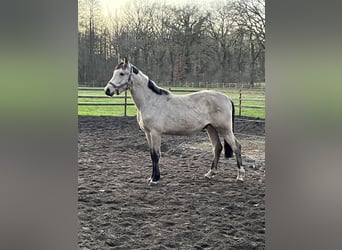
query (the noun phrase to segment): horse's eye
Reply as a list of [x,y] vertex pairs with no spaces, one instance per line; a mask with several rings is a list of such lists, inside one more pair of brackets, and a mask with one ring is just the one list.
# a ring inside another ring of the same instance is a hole
[[121,71],[120,76],[124,76],[124,72],[123,74]]

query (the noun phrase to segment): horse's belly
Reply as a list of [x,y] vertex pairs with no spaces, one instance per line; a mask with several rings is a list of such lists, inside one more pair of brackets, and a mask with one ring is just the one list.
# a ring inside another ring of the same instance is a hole
[[197,130],[168,130],[162,133],[162,134],[169,135],[181,135],[179,136],[191,135],[201,130],[201,129]]
[[206,124],[202,122],[190,122],[187,120],[175,120],[173,121],[167,121],[164,123],[163,134],[174,135],[189,135],[199,131],[203,129],[207,124]]

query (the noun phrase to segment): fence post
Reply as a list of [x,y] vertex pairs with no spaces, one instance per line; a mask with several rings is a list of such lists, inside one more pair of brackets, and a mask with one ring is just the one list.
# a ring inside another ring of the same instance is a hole
[[126,118],[127,114],[127,91],[125,91],[124,106],[124,115]]
[[239,93],[239,117],[241,117],[242,102],[242,92],[240,88]]

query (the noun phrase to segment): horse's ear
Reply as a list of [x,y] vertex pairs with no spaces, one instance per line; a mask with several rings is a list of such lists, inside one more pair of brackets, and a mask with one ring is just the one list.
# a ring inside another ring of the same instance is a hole
[[128,65],[126,64],[128,64],[128,60],[127,57],[124,57],[124,62],[123,60],[124,64]]

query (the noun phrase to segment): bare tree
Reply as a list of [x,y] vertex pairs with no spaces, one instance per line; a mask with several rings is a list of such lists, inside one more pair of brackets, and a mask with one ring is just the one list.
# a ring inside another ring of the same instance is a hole
[[205,10],[194,4],[180,5],[176,6],[154,1],[150,2],[143,0],[127,0],[124,7],[115,11],[108,11],[109,15],[104,17],[98,0],[79,0],[79,81],[104,81],[120,57],[127,56],[140,68],[155,80],[163,82],[205,81],[209,82],[218,81],[249,81],[252,85],[256,81],[264,78],[265,24],[263,0],[237,0],[233,3],[229,0],[216,0],[216,5],[212,2],[213,8]]
[[216,53],[219,64],[218,66],[220,74],[220,81],[222,82],[226,81],[228,72],[230,71],[226,70],[232,66],[230,66],[232,59],[232,49],[236,42],[236,24],[235,19],[232,2],[221,2],[216,2],[216,6],[212,9],[209,21],[207,30],[208,34],[213,41],[216,47],[214,51]]
[[[170,19],[164,20],[166,26],[170,29],[173,36],[173,42],[176,43],[181,50],[180,52],[184,57],[185,72],[187,76],[191,73],[192,69],[191,56],[191,50],[194,45],[200,43],[201,39],[204,34],[205,27],[205,23],[208,19],[208,15],[201,12],[197,6],[191,5],[187,5],[183,7],[170,7],[170,15],[171,13]],[[179,58],[179,52],[177,56]]]
[[99,0],[79,0],[79,10],[81,13],[80,17],[84,19],[81,21],[85,27],[86,28],[85,33],[87,33],[88,39],[88,62],[86,72],[87,72],[86,76],[87,80],[91,80],[91,81],[95,80],[95,43],[96,25],[96,21],[100,15],[101,13],[100,8],[100,4]]
[[236,2],[235,1],[235,6],[237,13],[237,21],[239,25],[247,30],[260,45],[265,50],[265,0],[247,0],[243,1],[241,0]]
[[240,1],[235,2],[236,17],[237,23],[247,34],[249,40],[250,46],[250,84],[254,86],[255,78],[255,70],[256,62],[260,55],[265,49],[265,0],[248,0],[244,1],[240,0]]

